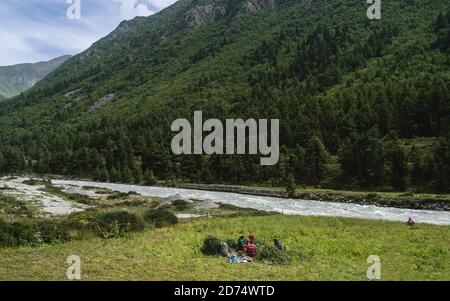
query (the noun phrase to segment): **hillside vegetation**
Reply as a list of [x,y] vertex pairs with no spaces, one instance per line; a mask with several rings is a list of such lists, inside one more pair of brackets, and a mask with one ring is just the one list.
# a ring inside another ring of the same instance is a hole
[[[291,191],[296,184],[338,188],[357,187],[402,190],[409,189],[449,193],[450,163],[450,104],[449,100],[450,80],[450,14],[447,0],[399,0],[382,2],[382,20],[371,21],[366,18],[367,3],[359,0],[276,1],[270,0],[234,1],[181,0],[154,16],[124,22],[113,32],[86,51],[72,58],[28,92],[0,105],[0,160],[3,173],[29,172],[74,175],[118,182],[142,182],[144,178],[178,181],[239,183],[252,182],[286,185]],[[177,118],[192,118],[194,110],[202,110],[205,118],[280,118],[282,152],[281,163],[274,167],[260,167],[258,158],[251,156],[172,156],[170,148],[171,134],[170,125]],[[424,148],[419,144],[405,147],[403,141],[418,141],[417,136],[434,142]]]

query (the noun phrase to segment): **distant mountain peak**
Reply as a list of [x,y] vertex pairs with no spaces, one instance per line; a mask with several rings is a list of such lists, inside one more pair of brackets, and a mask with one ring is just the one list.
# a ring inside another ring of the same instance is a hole
[[0,66],[0,100],[13,97],[27,90],[35,85],[39,81],[56,69],[72,56],[66,55],[55,58],[49,61],[43,61],[35,63],[27,63],[8,66]]

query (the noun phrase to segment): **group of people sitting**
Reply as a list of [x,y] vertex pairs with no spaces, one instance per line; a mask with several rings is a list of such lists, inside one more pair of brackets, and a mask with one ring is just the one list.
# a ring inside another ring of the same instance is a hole
[[247,239],[246,242],[244,236],[240,236],[237,242],[238,249],[237,247],[237,249],[238,253],[243,254],[245,253],[248,257],[255,258],[256,254],[257,248],[254,242],[255,240],[253,234],[250,234]]
[[[237,245],[237,251],[229,250],[227,244],[223,242],[222,245],[222,252],[221,250],[222,255],[228,257],[231,263],[240,263],[240,262],[244,263],[252,261],[257,255],[257,248],[255,242],[255,237],[251,232],[246,240],[243,235],[238,238]],[[283,250],[283,247],[281,243],[278,239],[274,239],[274,246],[279,250]]]

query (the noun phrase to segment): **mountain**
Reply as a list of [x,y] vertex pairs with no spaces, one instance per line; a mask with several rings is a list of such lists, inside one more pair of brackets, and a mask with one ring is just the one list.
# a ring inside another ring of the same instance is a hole
[[67,60],[71,56],[62,56],[46,62],[40,62],[33,64],[22,64],[10,66],[0,66],[0,100],[13,97],[29,89],[51,72],[56,69]]
[[[368,6],[364,1],[312,0],[181,0],[158,14],[121,23],[118,28],[84,52],[72,58],[28,91],[0,105],[0,150],[3,155],[3,172],[29,171],[82,176],[111,181],[141,182],[143,176],[175,181],[240,183],[244,182],[293,183],[337,188],[358,187],[449,191],[450,77],[450,14],[447,0],[399,0],[382,2],[382,20],[369,20],[366,15]],[[171,123],[178,118],[192,119],[194,110],[202,110],[205,118],[259,118],[280,119],[281,160],[277,167],[261,167],[257,156],[174,156],[170,151]]]

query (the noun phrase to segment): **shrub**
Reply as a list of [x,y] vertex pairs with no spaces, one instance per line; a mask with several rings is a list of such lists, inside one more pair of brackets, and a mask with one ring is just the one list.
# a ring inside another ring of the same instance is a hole
[[38,232],[40,240],[45,243],[51,244],[60,241],[61,236],[60,233],[60,225],[58,222],[54,221],[42,221],[37,224]]
[[10,197],[0,196],[0,210],[2,210],[5,214],[18,216],[20,215],[25,216],[30,218],[33,217],[34,212],[33,211],[24,201],[18,200],[15,199]]
[[258,246],[257,255],[257,259],[259,260],[263,260],[270,261],[275,264],[286,264],[290,262],[290,259],[287,253],[278,249],[273,246],[265,244],[261,244]]
[[95,229],[98,235],[103,238],[110,238],[123,236],[127,233],[132,232],[136,232],[141,230],[145,227],[142,222],[136,215],[129,213],[125,211],[120,211],[116,212],[111,212],[99,215],[95,219]]
[[123,211],[118,212],[112,212],[94,215],[94,214],[85,212],[72,215],[64,220],[44,220],[33,223],[21,223],[17,222],[9,224],[0,219],[0,247],[10,247],[26,245],[35,245],[39,243],[51,244],[83,238],[96,235],[102,238],[120,237],[130,232],[135,232],[144,229],[144,224],[136,215]]
[[414,197],[415,194],[413,193],[415,192],[409,191],[407,192],[406,192],[400,195],[400,196],[405,197]]
[[204,241],[201,250],[202,254],[207,255],[220,255],[220,248],[221,240],[217,238],[212,236],[208,236]]
[[71,194],[69,193],[64,193],[65,195],[68,199],[81,204],[89,205],[93,205],[94,203],[88,196],[76,193]]
[[38,234],[37,227],[33,224],[15,222],[10,224],[0,220],[0,247],[10,247],[26,245],[34,245],[40,242]]
[[237,249],[238,248],[237,239],[229,239],[227,240],[226,241],[226,242],[229,247],[229,248],[233,249]]
[[2,220],[0,220],[0,247],[9,247],[14,245],[15,243],[15,239],[11,234],[11,230],[10,225],[5,222]]
[[90,223],[86,220],[80,219],[76,219],[76,217],[70,217],[60,221],[45,220],[37,223],[38,237],[41,243],[52,244],[67,241],[79,239],[83,238],[90,235],[92,236],[94,232],[95,228],[92,223]]
[[45,180],[37,179],[29,179],[22,181],[23,184],[31,186],[38,186],[43,185],[48,186],[52,186],[52,183],[50,179]]
[[116,193],[108,196],[107,199],[110,200],[114,200],[128,197],[129,195],[129,193],[117,192]]
[[15,222],[11,224],[10,225],[10,232],[12,236],[13,236],[15,240],[15,244],[13,245],[32,245],[38,243],[37,229],[34,225],[23,223]]
[[152,210],[148,210],[144,215],[144,218],[146,222],[153,224],[154,226],[158,228],[166,226],[173,225],[178,223],[178,218],[172,213],[166,210],[162,209],[156,209],[158,210],[150,209]]
[[378,196],[378,194],[373,192],[369,193],[368,193],[366,197],[369,199],[377,198]]
[[178,211],[183,211],[189,208],[189,203],[187,201],[183,200],[175,200],[173,203],[173,205],[176,209]]

